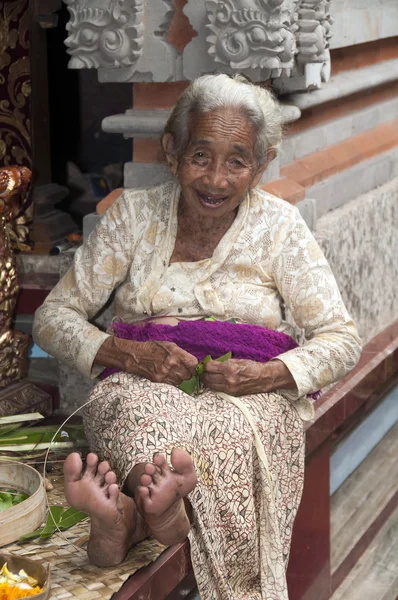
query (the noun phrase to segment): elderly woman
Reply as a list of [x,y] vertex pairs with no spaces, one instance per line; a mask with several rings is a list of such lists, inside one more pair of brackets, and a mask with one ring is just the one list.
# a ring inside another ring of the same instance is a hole
[[[355,365],[361,350],[355,325],[347,314],[329,265],[296,208],[256,187],[269,162],[275,157],[281,138],[281,112],[271,93],[240,78],[211,74],[195,80],[180,97],[167,124],[161,142],[173,179],[150,189],[128,190],[113,204],[85,245],[76,252],[74,264],[37,312],[33,336],[43,349],[94,379],[107,367],[107,376],[94,387],[85,414],[86,431],[92,449],[83,472],[80,456],[72,453],[65,462],[65,491],[69,503],[91,515],[90,559],[101,566],[121,563],[131,546],[151,534],[164,544],[174,544],[189,536],[194,569],[202,600],[286,600],[286,570],[293,523],[302,494],[304,463],[304,422],[314,415],[310,395],[345,375]],[[203,368],[200,393],[190,396],[177,386],[195,376],[198,362],[208,353],[216,360],[222,335],[226,352],[230,343],[233,357],[223,362],[208,359]],[[105,304],[114,290],[117,321],[107,334],[88,322]],[[292,340],[293,330],[284,320],[283,301],[308,340],[300,347]],[[275,345],[270,355],[261,354],[268,343]]]

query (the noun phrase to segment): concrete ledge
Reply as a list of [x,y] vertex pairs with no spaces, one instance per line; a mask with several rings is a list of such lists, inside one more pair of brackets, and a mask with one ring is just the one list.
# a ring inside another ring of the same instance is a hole
[[305,198],[306,191],[304,187],[293,180],[284,177],[272,181],[260,186],[262,190],[274,195],[287,201],[292,204],[295,204]]
[[298,183],[304,187],[308,188],[328,178],[365,160],[392,148],[398,145],[398,119],[378,126],[364,133],[357,135],[290,163],[281,169],[281,175]]
[[398,79],[398,59],[392,59],[367,67],[341,73],[331,77],[328,83],[324,84],[322,89],[311,92],[290,94],[282,96],[282,100],[288,104],[293,104],[301,110],[304,110],[363,91],[368,90],[380,85],[394,81]]
[[340,142],[353,136],[367,131],[388,121],[392,121],[398,114],[398,95],[397,97],[376,103],[363,109],[353,111],[346,115],[329,120],[303,130],[297,133],[287,134],[284,138],[281,151],[279,156],[282,166],[315,152]]
[[158,163],[127,162],[124,166],[124,186],[127,188],[134,188],[147,187],[160,184],[172,178],[171,172],[166,164]]
[[[164,109],[153,109],[149,110],[143,109],[132,109],[125,112],[127,113],[108,116],[102,122],[102,130],[108,133],[117,133],[122,134],[126,137],[141,137],[158,138],[162,133],[172,110]],[[283,122],[287,123],[298,120],[302,114],[298,106],[282,104],[282,110]]]
[[318,218],[335,209],[339,208],[362,195],[371,191],[398,176],[398,148],[391,150],[361,162],[326,179],[308,188],[306,193],[316,200],[317,206],[317,214]]

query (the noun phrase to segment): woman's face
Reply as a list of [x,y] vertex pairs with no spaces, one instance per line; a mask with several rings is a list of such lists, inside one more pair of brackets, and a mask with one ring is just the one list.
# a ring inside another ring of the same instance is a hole
[[258,183],[264,169],[259,170],[255,160],[254,147],[256,136],[254,128],[242,113],[232,109],[222,109],[203,114],[192,120],[190,142],[186,151],[179,164],[175,166],[175,173],[182,188],[182,199],[187,207],[202,217],[221,217],[235,210],[243,200],[248,191]]

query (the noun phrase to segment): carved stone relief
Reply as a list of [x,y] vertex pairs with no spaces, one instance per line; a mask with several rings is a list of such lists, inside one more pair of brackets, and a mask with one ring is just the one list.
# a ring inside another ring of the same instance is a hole
[[71,57],[70,68],[98,68],[100,81],[173,81],[193,78],[203,73],[221,70],[229,73],[242,72],[255,81],[274,80],[283,92],[320,86],[321,80],[327,80],[330,60],[328,50],[331,33],[330,0],[187,0],[183,11],[197,35],[179,52],[168,39],[168,29],[175,13],[174,0],[65,0],[71,14],[66,43]]
[[[256,82],[272,78],[283,91],[286,82],[287,91],[320,87],[321,80],[328,81],[330,70],[329,39],[331,35],[330,25],[332,21],[329,10],[330,0],[206,0],[202,2],[189,0],[184,11],[198,32],[198,37],[193,39],[184,52],[184,74],[189,80],[201,73],[217,69],[229,72],[243,72]],[[203,52],[203,46],[207,47],[207,57]]]
[[129,2],[125,2],[118,0],[112,2],[100,0],[94,4],[88,0],[64,0],[68,7],[71,17],[66,27],[69,33],[65,43],[72,58],[69,64],[69,68],[81,68],[120,67],[135,64],[141,56],[143,43],[143,20],[144,0],[133,0]]
[[285,0],[234,0],[207,0],[206,7],[208,18],[207,26],[210,34],[207,38],[209,46],[208,51],[215,61],[229,66],[234,70],[240,71],[248,69],[260,69],[267,74],[266,78],[273,77],[290,76],[294,63],[294,57],[296,53],[296,41],[294,33],[297,28],[294,18]]
[[296,34],[297,48],[297,55],[291,79],[280,79],[275,86],[280,91],[291,91],[320,88],[322,82],[327,82],[330,77],[330,62],[329,41],[332,35],[331,28],[333,20],[330,14],[330,0],[301,0],[298,5],[297,16],[297,30]]
[[71,17],[67,27],[69,35],[65,42],[71,57],[69,68],[98,68],[100,81],[162,81],[176,78],[176,50],[164,41],[173,12],[173,0],[76,0],[64,0],[68,7]]

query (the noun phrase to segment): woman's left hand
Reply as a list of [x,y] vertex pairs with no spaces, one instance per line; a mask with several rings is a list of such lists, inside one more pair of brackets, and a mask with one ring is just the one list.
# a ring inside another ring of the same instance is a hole
[[260,363],[252,360],[230,359],[224,362],[210,361],[204,364],[204,372],[201,378],[204,387],[209,388],[215,391],[221,391],[233,396],[240,396],[261,393],[266,393],[278,388],[293,389],[296,387],[295,381],[286,366],[280,361],[276,360],[266,363]]

